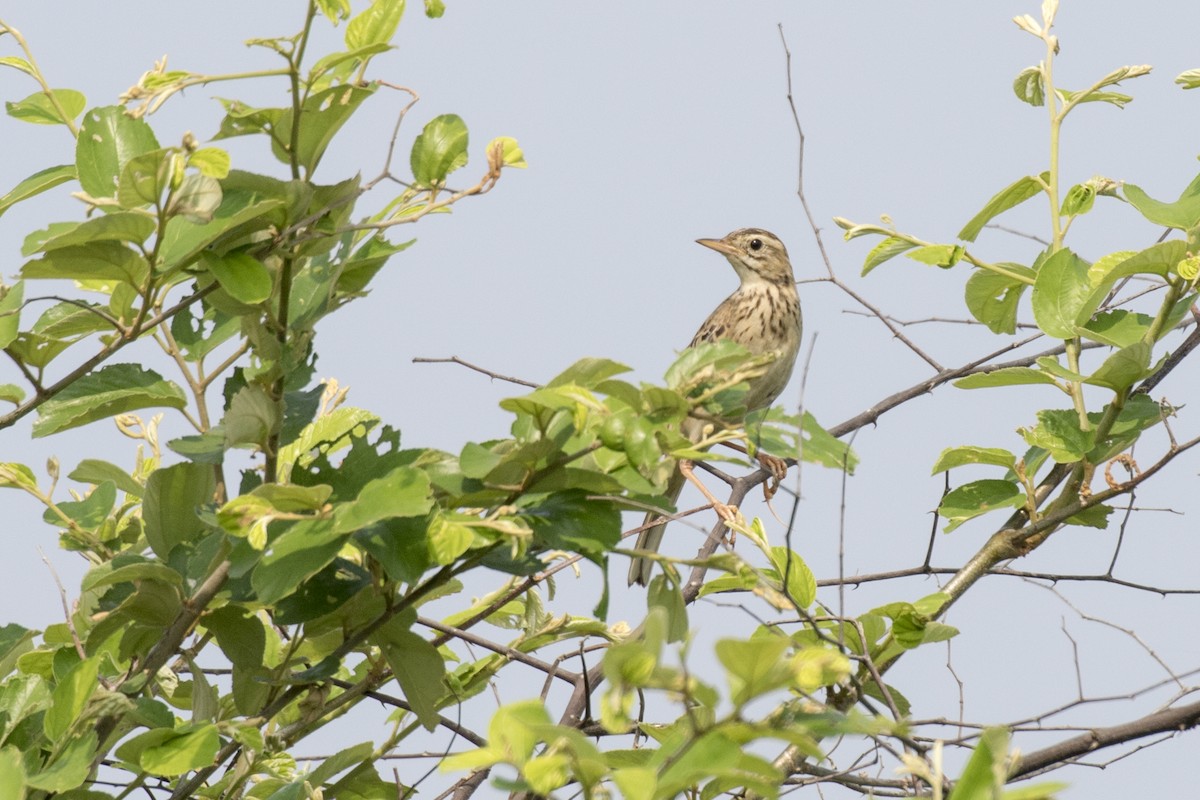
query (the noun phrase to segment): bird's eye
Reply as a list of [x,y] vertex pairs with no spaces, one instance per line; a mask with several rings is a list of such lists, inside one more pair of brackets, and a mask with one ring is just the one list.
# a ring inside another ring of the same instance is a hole
[[760,238],[755,238],[750,241],[749,246],[751,250],[756,251],[761,250],[763,246],[763,242]]

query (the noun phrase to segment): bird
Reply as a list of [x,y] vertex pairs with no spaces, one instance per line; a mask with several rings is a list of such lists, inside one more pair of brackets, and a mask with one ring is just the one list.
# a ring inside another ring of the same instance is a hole
[[[733,231],[721,239],[697,239],[697,243],[724,255],[738,276],[740,284],[736,291],[719,304],[699,328],[688,347],[727,339],[740,344],[754,356],[774,355],[761,375],[750,380],[744,404],[747,412],[769,407],[778,397],[789,382],[800,347],[802,332],[802,317],[793,269],[783,242],[771,232],[757,228],[744,228]],[[653,524],[663,514],[654,510],[646,515],[636,546],[638,550],[657,551],[663,538],[666,520]],[[672,504],[676,502],[690,470],[690,464],[681,461],[669,479],[664,497]],[[654,562],[636,556],[630,565],[629,584],[648,585]],[[681,425],[681,432],[690,439],[699,439],[704,423],[693,417],[687,417]]]

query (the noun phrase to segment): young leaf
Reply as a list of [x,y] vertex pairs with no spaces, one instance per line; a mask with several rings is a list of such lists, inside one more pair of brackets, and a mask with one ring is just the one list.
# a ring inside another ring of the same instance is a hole
[[1152,199],[1138,186],[1128,183],[1124,183],[1124,196],[1147,220],[1155,224],[1185,230],[1195,227],[1200,221],[1200,176],[1197,176],[1183,191],[1178,200],[1172,203],[1166,203]]
[[0,331],[0,349],[7,348],[17,338],[19,331],[20,313],[24,300],[24,281],[19,281],[11,287],[0,287]]
[[861,273],[864,277],[874,269],[892,258],[916,247],[916,245],[898,237],[891,236],[883,239],[873,247],[866,257]]
[[37,195],[63,183],[76,178],[76,170],[74,164],[68,164],[47,168],[36,173],[23,180],[0,199],[0,215],[17,203]]
[[1034,66],[1026,68],[1020,72],[1014,81],[1013,88],[1015,95],[1022,101],[1036,107],[1041,107],[1045,103],[1044,88],[1044,81],[1041,67]]
[[1117,392],[1123,392],[1148,374],[1152,350],[1151,344],[1139,341],[1112,354],[1101,365],[1085,382],[1089,384],[1105,387]]
[[[377,84],[368,84],[363,86],[351,85],[336,86],[311,95],[305,100],[301,109],[300,129],[296,148],[295,161],[309,173],[315,170],[335,135],[362,103],[376,91]],[[283,164],[291,163],[292,159],[289,154],[290,138],[282,139],[277,135],[272,137],[272,152]],[[272,131],[290,131],[294,114],[290,108],[284,111],[272,126]],[[377,0],[375,6],[396,4],[399,0]]]
[[936,474],[953,468],[970,464],[983,464],[1013,468],[1016,460],[1014,454],[1007,450],[998,448],[986,448],[974,446],[961,446],[945,449],[938,458],[930,474]]
[[1040,384],[1058,385],[1053,377],[1040,370],[1027,367],[1007,367],[964,377],[953,382],[954,387],[966,389],[990,388],[1002,386]]
[[967,521],[975,517],[994,510],[1021,506],[1024,502],[1025,496],[1016,483],[1007,480],[987,479],[965,484],[948,493],[943,499],[938,510],[939,515],[948,520],[948,524],[944,530],[949,533]]
[[31,95],[20,101],[5,103],[7,113],[14,118],[36,124],[70,124],[86,107],[86,98],[81,92],[68,89],[55,89],[51,91],[57,104],[46,94],[40,91]]
[[928,265],[949,268],[955,265],[962,258],[963,248],[957,245],[928,245],[905,253],[906,257]]
[[1179,74],[1173,81],[1186,90],[1200,87],[1200,69],[1192,69]]
[[1024,176],[995,194],[985,205],[963,228],[958,235],[959,239],[972,242],[991,219],[1042,192],[1049,179],[1049,172],[1044,172],[1038,176]]
[[1072,410],[1043,410],[1037,412],[1038,424],[1032,428],[1019,428],[1018,433],[1032,446],[1047,450],[1054,459],[1061,463],[1072,463],[1081,459],[1095,444],[1093,431],[1084,431],[1080,428],[1078,415]]
[[344,38],[348,50],[355,50],[372,45],[389,43],[394,35],[404,11],[406,0],[375,0],[368,8],[349,21]]
[[1175,239],[1155,244],[1133,255],[1106,271],[1090,290],[1087,296],[1076,312],[1075,326],[1085,326],[1095,312],[1104,301],[1117,281],[1125,277],[1142,274],[1166,278],[1186,255],[1187,245],[1183,240]]
[[456,115],[446,114],[435,118],[428,123],[414,141],[411,152],[410,163],[415,183],[419,186],[430,186],[443,182],[450,173],[466,164],[468,159],[468,130],[462,119]]
[[[1012,277],[980,269],[972,273],[965,286],[965,302],[972,315],[996,334],[1011,334],[1015,332],[1018,307],[1022,295],[1029,284]],[[1036,278],[1036,272],[1019,264],[1006,263],[1001,265],[1011,271],[1026,275],[1032,280]]]
[[1041,266],[1034,285],[1031,298],[1035,320],[1040,328],[1048,335],[1060,339],[1074,338],[1077,320],[1091,290],[1087,275],[1088,263],[1074,254],[1071,250],[1064,248],[1051,255]]

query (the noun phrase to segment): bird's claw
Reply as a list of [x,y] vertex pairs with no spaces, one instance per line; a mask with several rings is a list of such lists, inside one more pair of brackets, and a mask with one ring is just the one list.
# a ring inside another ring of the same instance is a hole
[[771,474],[771,479],[763,484],[764,499],[769,502],[775,495],[783,479],[786,475],[789,467],[785,459],[759,452],[757,458],[761,466]]

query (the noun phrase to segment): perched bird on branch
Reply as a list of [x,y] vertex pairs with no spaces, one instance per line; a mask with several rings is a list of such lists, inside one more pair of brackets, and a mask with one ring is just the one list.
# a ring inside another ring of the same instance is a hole
[[[771,406],[789,382],[801,342],[802,319],[794,275],[785,246],[774,234],[756,227],[733,231],[722,239],[698,239],[698,243],[725,255],[740,279],[740,287],[716,308],[699,328],[689,346],[725,340],[736,342],[757,356],[770,355],[774,356],[761,375],[750,380],[745,403],[748,412]],[[693,480],[716,506],[721,507],[693,476],[691,463],[682,459],[670,479],[664,496],[671,504],[675,503],[686,481]],[[657,519],[663,520],[643,531],[637,539],[636,549],[658,551],[667,522],[659,512],[649,512],[642,524],[649,525]],[[629,584],[648,585],[654,562],[644,558],[634,558],[630,567]],[[701,436],[702,422],[689,416],[682,425],[682,433],[694,441]],[[778,459],[763,459],[763,464],[777,473],[787,467]]]

